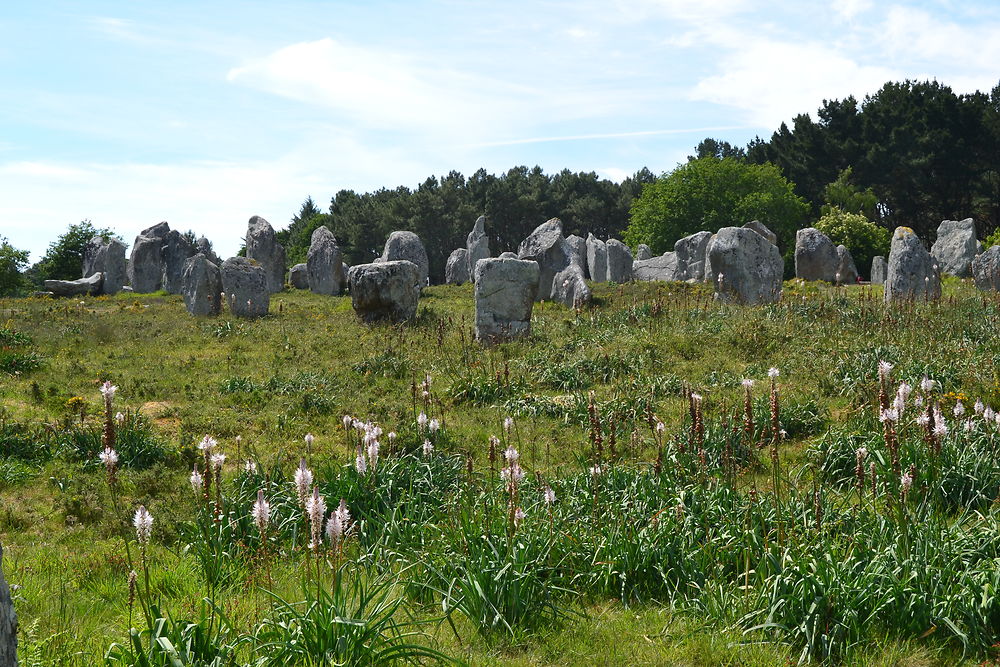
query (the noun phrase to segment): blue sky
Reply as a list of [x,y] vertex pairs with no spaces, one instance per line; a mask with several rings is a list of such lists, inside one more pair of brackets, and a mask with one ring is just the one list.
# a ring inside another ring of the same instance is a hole
[[97,2],[9,0],[0,15],[0,234],[36,258],[69,224],[87,218],[114,229],[130,244],[138,231],[161,220],[209,236],[224,257],[238,249],[249,216],[261,214],[281,229],[308,194],[325,208],[335,191],[408,185],[454,169],[469,175],[481,166],[495,173],[520,164],[593,171],[616,181],[646,165],[656,173],[671,170],[705,135],[743,144],[831,98],[872,93],[888,80],[937,78],[960,92],[991,89],[1000,79],[1000,6],[993,2],[835,0],[831,1],[661,0],[498,2],[162,1]]

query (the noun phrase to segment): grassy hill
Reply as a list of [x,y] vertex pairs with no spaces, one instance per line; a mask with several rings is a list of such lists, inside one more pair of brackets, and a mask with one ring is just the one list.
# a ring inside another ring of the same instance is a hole
[[[139,664],[138,651],[165,660],[148,627],[192,650],[179,664],[322,663],[322,655],[367,664],[409,651],[477,664],[778,664],[825,661],[873,665],[996,661],[1000,630],[1000,470],[997,425],[972,409],[976,401],[1000,408],[1000,301],[959,282],[947,284],[942,302],[885,308],[878,287],[822,288],[790,282],[781,305],[753,308],[716,305],[703,286],[639,284],[596,287],[594,307],[575,313],[555,304],[537,305],[530,340],[486,349],[471,341],[472,288],[443,286],[425,289],[415,323],[399,327],[359,325],[347,298],[285,292],[272,298],[271,315],[258,321],[191,318],[174,295],[124,295],[76,300],[0,300],[0,541],[21,624],[22,664]],[[344,498],[352,527],[339,546],[310,546],[310,530],[293,479],[302,457],[330,513]],[[98,456],[104,445],[103,381],[118,386],[112,410],[119,466],[112,484]],[[380,450],[362,475],[354,465],[363,432],[343,424],[344,415],[381,426]],[[221,485],[192,489],[191,470],[205,474],[204,436],[219,440]],[[902,380],[913,386],[895,423],[878,421],[880,394],[891,405]],[[154,516],[151,543],[141,550],[131,523],[140,503]],[[249,515],[261,489],[272,510],[263,538]],[[422,412],[441,426],[433,431],[417,423]],[[523,479],[517,469],[502,454],[516,448]],[[894,365],[880,386],[878,361]],[[137,571],[130,602],[129,572]]]

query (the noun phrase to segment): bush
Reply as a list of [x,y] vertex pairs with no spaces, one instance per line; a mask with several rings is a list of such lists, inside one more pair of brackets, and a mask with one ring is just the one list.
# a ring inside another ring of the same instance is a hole
[[845,245],[851,253],[857,267],[862,275],[867,275],[870,270],[872,259],[876,256],[886,256],[889,250],[890,234],[888,230],[869,221],[864,215],[846,212],[834,206],[814,224],[815,228],[827,235],[837,245]]

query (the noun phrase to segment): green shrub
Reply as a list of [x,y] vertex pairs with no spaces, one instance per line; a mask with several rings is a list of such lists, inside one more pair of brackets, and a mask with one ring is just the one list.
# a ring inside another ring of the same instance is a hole
[[834,206],[830,211],[815,223],[814,227],[828,236],[834,244],[847,246],[861,275],[868,275],[874,256],[885,256],[889,253],[890,231],[869,221],[864,215],[846,212]]

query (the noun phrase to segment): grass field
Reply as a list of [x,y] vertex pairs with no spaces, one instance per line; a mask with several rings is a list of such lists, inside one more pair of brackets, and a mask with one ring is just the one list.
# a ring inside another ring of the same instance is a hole
[[[1000,300],[954,280],[940,302],[884,307],[878,287],[833,288],[787,282],[782,304],[753,308],[716,305],[703,286],[640,284],[596,286],[594,307],[576,313],[554,304],[536,305],[531,339],[486,349],[471,341],[472,288],[441,286],[425,289],[416,322],[400,327],[359,325],[348,298],[286,292],[272,298],[270,317],[254,321],[190,318],[179,296],[124,295],[76,300],[0,299],[0,542],[21,625],[20,652],[23,665],[371,664],[399,660],[526,665],[553,664],[781,665],[803,663],[874,665],[996,664],[1000,656],[1000,429],[991,412],[1000,406]],[[298,466],[307,467],[328,515],[343,499],[351,515],[343,538],[317,543],[295,479]],[[131,519],[140,504],[154,517],[149,545],[138,544]],[[109,414],[119,463],[113,482],[101,460]],[[226,456],[217,481],[201,444],[208,434]],[[260,489],[271,511],[262,531],[250,514]],[[118,387],[108,414],[99,388],[106,380]],[[381,447],[373,454],[364,438],[364,423]],[[192,488],[192,469],[213,483]],[[880,382],[879,361],[893,364]]]

